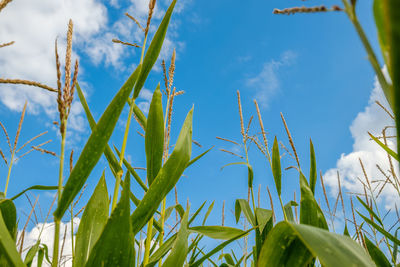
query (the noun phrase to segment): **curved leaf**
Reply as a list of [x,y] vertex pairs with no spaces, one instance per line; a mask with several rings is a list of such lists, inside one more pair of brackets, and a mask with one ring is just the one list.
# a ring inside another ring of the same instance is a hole
[[21,267],[25,266],[22,261],[19,254],[16,249],[15,243],[12,236],[11,236],[5,223],[1,211],[0,213],[0,255],[4,256],[6,261],[7,261],[9,266]]
[[57,190],[58,188],[58,186],[52,186],[38,185],[34,185],[22,191],[16,195],[9,199],[14,200],[16,199],[22,195],[26,192],[32,190],[46,190],[44,191],[51,190]]
[[236,223],[238,223],[242,210],[244,214],[249,223],[254,227],[256,226],[254,215],[247,200],[243,199],[236,199],[235,204],[235,213]]
[[313,194],[315,195],[315,189],[317,178],[316,160],[315,155],[314,147],[311,138],[310,141],[310,179],[310,188]]

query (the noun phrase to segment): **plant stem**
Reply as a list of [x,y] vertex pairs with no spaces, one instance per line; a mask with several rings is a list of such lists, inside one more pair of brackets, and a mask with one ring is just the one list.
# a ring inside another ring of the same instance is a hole
[[6,184],[4,192],[4,198],[6,198],[7,191],[10,177],[12,167],[14,159],[15,151],[14,149],[11,156],[10,165],[9,163],[8,173],[7,177]]
[[279,199],[283,213],[285,222],[286,221],[288,221],[287,217],[283,204],[282,200],[280,195],[279,194]]
[[[59,171],[58,192],[58,205],[61,198],[63,179],[64,156],[65,152],[66,127],[67,121],[65,118],[61,123],[62,124],[64,123],[65,127],[64,128],[62,133],[61,131],[61,147],[60,160]],[[56,218],[54,219],[55,223],[55,232],[54,236],[53,253],[53,258],[52,267],[57,267],[58,265],[59,242],[60,232],[60,219]]]
[[[124,135],[124,137],[120,153],[120,159],[119,163],[120,167],[122,167],[128,137],[131,119],[132,118],[134,103],[135,99],[133,97],[132,99],[132,103],[131,103],[128,116],[125,130]],[[120,171],[117,175],[115,184],[114,188],[114,192],[112,202],[112,209],[113,211],[117,203],[118,196],[120,184],[123,173],[123,171]],[[143,62],[145,48],[147,39],[147,35],[145,35],[144,43],[143,43],[141,55],[140,64]]]
[[147,236],[145,247],[145,252],[143,262],[143,266],[147,266],[146,265],[148,262],[149,261],[150,247],[152,239],[152,230],[153,222],[154,218],[152,217],[149,221],[148,223]]

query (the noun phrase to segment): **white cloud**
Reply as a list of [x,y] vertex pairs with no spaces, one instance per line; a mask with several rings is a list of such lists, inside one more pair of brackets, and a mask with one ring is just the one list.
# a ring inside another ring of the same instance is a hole
[[272,60],[264,63],[262,70],[258,74],[253,77],[249,78],[246,82],[247,86],[253,88],[256,92],[255,97],[261,106],[265,108],[268,104],[269,100],[280,88],[279,71],[282,67],[293,65],[298,55],[294,52],[289,50],[284,52],[278,60]]
[[[359,178],[366,183],[359,160],[362,160],[367,174],[370,181],[382,180],[386,179],[381,173],[376,166],[377,163],[388,175],[390,168],[387,155],[369,136],[367,132],[371,132],[374,136],[382,136],[382,131],[384,127],[394,125],[394,121],[374,101],[378,101],[388,108],[388,104],[377,81],[370,97],[368,106],[361,112],[357,116],[351,124],[350,129],[354,141],[352,153],[346,154],[342,154],[336,164],[336,168],[330,169],[325,173],[324,178],[331,190],[332,195],[336,196],[338,190],[337,179],[337,172],[338,170],[341,178],[341,184],[345,191],[352,192],[363,193],[363,185],[356,179]],[[387,184],[381,194],[380,200],[382,201],[386,208],[394,207],[395,202],[398,204],[398,195],[393,186]],[[396,145],[395,139],[388,139],[388,146],[394,149]],[[399,176],[399,170],[395,160],[393,160],[398,178]],[[392,129],[387,131],[387,136],[394,135],[394,130]],[[376,189],[375,194],[379,192],[380,186]],[[372,186],[373,188],[378,184],[373,182]]]
[[[38,223],[32,230],[25,233],[22,258],[24,259],[26,254],[30,247],[36,244],[37,240],[40,239],[40,243],[47,245],[48,248],[49,258],[52,259],[53,248],[54,232],[54,223]],[[66,261],[64,266],[68,267],[72,266],[72,261],[70,260],[72,255],[71,229],[70,222],[60,223],[60,241],[59,245],[60,251],[64,242],[64,244],[61,262]],[[75,235],[79,225],[80,219],[78,218],[74,218],[74,233]],[[37,267],[37,254],[32,263],[31,267]],[[44,258],[43,265],[44,267],[50,266]],[[21,231],[18,232],[18,239],[21,234]],[[65,234],[65,243],[64,240],[64,232]]]
[[[67,30],[68,20],[72,18],[74,25],[73,48],[80,47],[87,47],[87,41],[93,38],[106,26],[107,18],[107,13],[104,5],[95,0],[81,1],[77,0],[65,1],[41,0],[21,0],[13,2],[2,11],[0,18],[0,41],[15,41],[14,45],[1,49],[0,64],[1,78],[16,78],[32,80],[56,87],[56,75],[54,49],[54,42],[58,37],[59,45],[59,52],[62,64],[65,53],[65,38]],[[28,112],[38,114],[43,111],[53,120],[57,120],[56,94],[38,88],[21,85],[9,85],[1,84],[0,100],[9,110],[20,111],[25,101],[28,100]],[[83,130],[83,123],[82,110],[77,103],[72,103],[69,127],[75,130]],[[80,66],[80,78],[85,70]],[[79,58],[75,52],[72,59]]]

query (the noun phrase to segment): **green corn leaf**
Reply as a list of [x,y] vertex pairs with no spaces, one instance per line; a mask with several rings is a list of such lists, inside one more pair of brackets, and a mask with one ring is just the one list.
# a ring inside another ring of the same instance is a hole
[[201,211],[206,203],[206,202],[205,200],[202,204],[196,211],[189,220],[188,223],[189,226],[195,219]]
[[314,147],[312,142],[310,138],[310,188],[313,194],[315,195],[315,189],[317,178],[316,158],[315,155]]
[[147,119],[143,113],[140,109],[136,104],[135,102],[129,101],[130,105],[133,104],[133,111],[137,118],[140,124],[143,126],[144,130],[146,130],[147,126]]
[[58,186],[52,186],[38,185],[34,185],[22,191],[16,195],[9,199],[14,200],[16,199],[28,191],[33,190],[42,190],[46,191],[51,190],[57,190],[58,188]]
[[225,165],[221,167],[221,170],[228,166],[237,165],[243,165],[247,166],[248,170],[248,187],[252,188],[253,186],[253,180],[254,176],[253,169],[251,165],[245,162],[233,162],[235,163],[230,163]]
[[84,266],[88,258],[93,247],[99,238],[107,222],[109,210],[109,201],[104,172],[103,173],[83,213],[76,236],[75,255],[73,262],[73,266],[79,267]]
[[206,221],[210,214],[213,208],[214,204],[215,201],[213,201],[210,205],[206,213],[202,222],[202,225],[205,225]]
[[278,195],[280,196],[281,194],[281,169],[280,158],[279,147],[278,142],[276,137],[275,137],[272,150],[272,170],[275,183]]
[[40,240],[38,240],[28,251],[25,257],[24,264],[29,267],[30,267],[36,254],[38,253],[40,242]]
[[175,243],[176,237],[177,239],[177,234],[174,234],[168,239],[151,255],[149,259],[149,263],[145,266],[148,267],[152,267],[156,265],[162,257],[164,257],[170,250]]
[[6,262],[8,264],[4,266],[7,266],[24,267],[25,265],[22,261],[20,256],[16,249],[15,242],[13,238],[10,234],[2,215],[2,212],[0,212],[0,255],[2,256],[0,259],[0,263],[2,263]]
[[[389,53],[389,44],[387,38],[388,40],[388,30],[386,26],[385,20],[384,5],[384,1],[382,0],[374,0],[373,6],[373,10],[375,21],[376,26],[378,34],[378,37],[382,52],[383,57],[389,69],[391,68]],[[391,73],[391,71],[388,72]]]
[[133,99],[137,98],[147,78],[159,55],[167,30],[169,23],[174,7],[176,3],[176,0],[173,0],[171,4],[165,14],[163,19],[154,36],[144,58],[142,66],[134,91]]
[[129,201],[130,183],[130,177],[128,172],[124,180],[125,184],[119,202],[112,213],[105,226],[97,242],[93,247],[85,266],[89,267],[108,266],[119,266],[134,267],[135,265],[134,236],[131,229],[130,216],[130,205]]
[[[396,262],[397,262],[398,248],[398,244],[396,243],[394,243],[393,248],[393,261]],[[398,239],[398,231],[400,228],[400,227],[398,227],[395,232],[395,238]]]
[[[128,161],[124,158],[123,161],[124,165],[127,169],[132,175],[134,178],[142,188],[146,193],[148,189],[147,187],[143,181],[140,177],[135,170]],[[115,150],[119,158],[120,156],[120,152],[114,145],[114,150]]]
[[192,227],[191,226],[190,231],[198,233],[214,239],[217,239],[228,240],[237,236],[244,233],[244,231],[243,230],[231,227],[221,226],[195,226],[197,227]]
[[357,211],[357,212],[363,219],[363,220],[369,224],[378,231],[394,243],[398,245],[400,245],[400,241],[399,239],[388,232],[382,227],[377,224],[370,219],[363,215]]
[[292,208],[294,206],[298,206],[298,204],[294,201],[289,201],[284,207],[287,218],[290,222],[295,222],[295,221]]
[[372,259],[378,267],[388,267],[392,266],[382,251],[364,235],[364,238],[365,242],[368,252]]
[[[76,87],[79,98],[86,115],[89,125],[92,131],[96,126],[96,122],[93,117],[83,93],[78,83],[76,83]],[[119,165],[118,161],[114,155],[109,145],[107,143],[105,150],[104,149],[104,154],[108,162],[111,169],[115,174],[119,173],[122,169]]]
[[166,162],[151,185],[140,203],[131,216],[132,230],[134,234],[138,233],[141,228],[145,225],[157,209],[161,202],[168,193],[176,184],[183,173],[190,159],[192,138],[192,124],[193,108],[188,114],[183,125],[174,149],[171,155]]
[[197,156],[191,160],[190,161],[187,166],[186,168],[190,166],[201,158],[209,152],[214,146],[210,148],[204,152]]
[[150,105],[148,117],[147,122],[147,126],[145,134],[145,148],[147,164],[147,181],[150,186],[157,175],[162,166],[162,162],[164,147],[164,119],[162,103],[162,95],[160,89],[160,85],[158,84],[156,89],[153,94],[152,100]]
[[2,213],[4,222],[10,234],[14,240],[16,239],[17,229],[17,216],[16,209],[14,204],[11,200],[7,199],[2,199],[4,200],[0,200],[0,212]]
[[370,133],[368,133],[373,140],[379,145],[390,155],[395,159],[398,161],[400,161],[398,154],[394,151],[392,150],[378,139],[375,137]]
[[260,232],[263,232],[265,228],[267,225],[267,223],[271,221],[273,214],[272,210],[269,210],[261,208],[256,208],[256,220],[259,227]]
[[83,186],[88,177],[100,158],[104,151],[128,97],[134,85],[140,70],[140,64],[139,66],[128,79],[116,95],[108,106],[93,130],[80,155],[68,179],[64,188],[56,210],[54,214],[55,218],[60,220],[71,203]]
[[322,266],[328,267],[347,266],[375,266],[365,250],[349,237],[331,233],[325,230],[311,226],[295,224],[288,222],[280,222],[271,231],[262,247],[258,263],[258,267],[271,266],[305,266],[310,263],[314,257],[317,257]]
[[304,175],[300,171],[300,188],[301,192],[300,209],[300,223],[314,226],[325,229],[329,229],[327,223],[323,213],[316,200],[310,188]]
[[389,22],[385,25],[390,25],[389,39],[390,59],[391,71],[391,75],[393,86],[391,90],[394,104],[393,111],[394,111],[397,133],[397,154],[400,154],[400,53],[399,49],[400,45],[400,2],[397,0],[385,0],[384,3],[386,5],[384,10],[386,11],[385,17]]
[[231,239],[224,242],[213,249],[208,253],[206,254],[201,258],[195,262],[189,265],[189,267],[196,267],[201,266],[202,263],[207,260],[213,255],[218,252],[231,243],[249,234],[255,228],[252,228],[235,237]]
[[383,223],[377,214],[365,203],[362,199],[357,196],[357,198],[361,204],[365,207],[370,214],[371,215],[379,222],[382,227],[383,225]]
[[44,256],[44,250],[43,248],[39,248],[37,260],[37,267],[41,267],[43,262]]
[[188,222],[189,208],[188,208],[183,216],[182,220],[181,221],[181,226],[173,246],[169,255],[165,261],[162,265],[164,267],[174,267],[183,266],[187,255],[188,249],[188,236],[189,238]]
[[238,223],[242,210],[244,214],[249,223],[254,227],[256,226],[254,215],[247,200],[243,199],[236,199],[235,204],[235,213],[236,223]]

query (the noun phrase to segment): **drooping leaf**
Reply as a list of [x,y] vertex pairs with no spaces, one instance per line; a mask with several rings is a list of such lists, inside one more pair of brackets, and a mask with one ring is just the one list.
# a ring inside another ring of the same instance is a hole
[[135,265],[134,236],[131,229],[130,216],[130,205],[129,201],[130,183],[130,176],[128,172],[124,180],[124,187],[119,201],[107,222],[98,240],[93,247],[85,267],[112,266],[119,266],[134,267]]
[[378,231],[394,243],[398,245],[400,245],[400,241],[399,239],[388,232],[382,227],[377,224],[370,219],[363,215],[357,211],[357,212],[363,219],[363,220],[369,224]]
[[192,130],[192,120],[193,108],[188,114],[183,125],[174,149],[171,155],[162,168],[144,196],[142,200],[131,216],[132,230],[135,235],[148,221],[153,215],[164,198],[167,194],[175,185],[178,181],[186,167],[190,159],[191,152]]
[[252,188],[253,186],[253,179],[254,175],[252,166],[246,162],[235,162],[224,165],[220,168],[223,169],[228,166],[237,165],[243,165],[247,166],[248,170],[248,187]]
[[283,221],[276,225],[269,234],[261,250],[258,265],[259,267],[270,266],[305,266],[312,261],[313,257],[317,257],[322,266],[328,267],[347,266],[375,266],[364,249],[349,237],[340,235],[312,226],[295,224]]
[[73,265],[77,267],[84,266],[88,258],[93,247],[99,238],[107,222],[109,209],[109,201],[104,172],[100,179],[82,215],[76,237],[75,253],[73,261]]
[[139,66],[128,79],[116,95],[108,106],[93,130],[80,155],[66,183],[64,188],[56,210],[54,214],[55,218],[60,220],[68,208],[75,197],[81,189],[93,169],[99,160],[105,149],[107,144],[125,104],[134,85],[141,67]]
[[310,179],[310,188],[313,194],[315,195],[315,189],[317,178],[316,158],[315,155],[314,147],[312,142],[310,138]]
[[25,257],[24,264],[26,264],[26,266],[30,267],[35,256],[38,252],[40,243],[40,240],[38,240],[28,251]]
[[364,202],[361,198],[357,196],[358,201],[365,207],[370,214],[371,215],[379,222],[381,226],[383,226],[383,222],[382,221],[376,213]]
[[10,200],[14,200],[16,199],[28,191],[33,190],[45,190],[43,191],[52,190],[57,190],[58,188],[58,186],[52,186],[38,185],[34,185],[22,191],[11,198],[10,199]]
[[228,240],[237,236],[244,233],[244,231],[243,230],[231,227],[221,226],[195,226],[197,227],[192,227],[191,226],[190,231],[198,233],[214,239],[217,239]]
[[247,200],[243,199],[236,199],[235,204],[235,214],[236,222],[237,224],[240,218],[241,212],[243,212],[246,218],[250,224],[254,227],[256,226],[254,215]]
[[284,207],[285,211],[288,221],[292,222],[296,222],[295,221],[292,208],[294,206],[298,206],[298,204],[294,201],[289,201]]
[[150,72],[158,57],[162,47],[167,30],[169,23],[174,7],[176,3],[176,0],[173,0],[171,4],[165,14],[163,19],[154,36],[147,51],[143,60],[142,66],[134,91],[133,99],[137,98]]
[[181,222],[181,226],[173,246],[169,255],[165,261],[162,265],[164,267],[178,267],[183,266],[184,263],[187,255],[188,247],[188,236],[189,238],[188,222],[189,208],[188,208],[182,218]]
[[390,155],[395,159],[398,161],[400,161],[400,159],[397,153],[391,149],[383,143],[377,138],[370,133],[369,132],[370,137],[379,145]]
[[152,100],[150,105],[148,117],[147,122],[147,126],[145,134],[145,146],[147,166],[147,181],[150,186],[157,175],[162,166],[162,162],[164,147],[164,123],[162,101],[162,95],[160,89],[160,85],[158,84],[156,89],[153,94]]
[[278,142],[276,137],[275,137],[272,150],[272,170],[275,183],[278,195],[280,196],[281,194],[281,169],[280,158],[279,147]]

